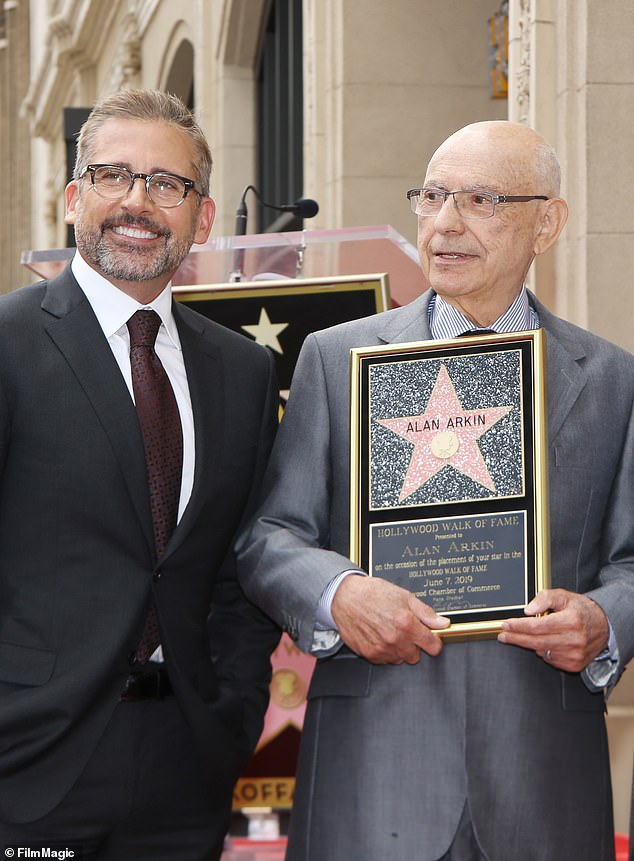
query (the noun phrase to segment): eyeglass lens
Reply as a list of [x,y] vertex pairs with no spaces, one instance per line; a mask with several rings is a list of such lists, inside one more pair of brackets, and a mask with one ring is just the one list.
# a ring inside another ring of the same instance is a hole
[[459,211],[467,218],[487,218],[493,215],[495,206],[493,197],[489,193],[474,191],[465,191],[447,192],[431,189],[423,189],[416,194],[412,194],[410,198],[411,209],[417,215],[426,216],[439,214],[447,196],[452,196]]
[[[153,202],[162,206],[176,206],[181,203],[185,196],[187,187],[183,180],[175,175],[163,173],[156,173],[147,177],[145,182],[148,195]],[[96,191],[104,198],[115,199],[124,197],[131,189],[133,181],[133,174],[125,169],[108,166],[97,167],[92,172],[92,181]]]

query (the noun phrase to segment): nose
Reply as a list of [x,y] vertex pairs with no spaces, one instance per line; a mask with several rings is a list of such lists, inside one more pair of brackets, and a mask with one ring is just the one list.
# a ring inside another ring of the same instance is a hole
[[440,210],[434,218],[434,225],[436,230],[441,233],[449,231],[460,232],[464,232],[464,221],[455,202],[453,195],[449,194],[443,203]]
[[122,200],[123,205],[130,209],[137,211],[148,209],[153,205],[147,193],[145,177],[137,176],[133,178],[132,186]]

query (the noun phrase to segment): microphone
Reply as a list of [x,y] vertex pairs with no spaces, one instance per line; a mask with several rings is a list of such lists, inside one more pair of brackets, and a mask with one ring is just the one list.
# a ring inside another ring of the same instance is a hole
[[[252,191],[262,205],[278,211],[291,213],[302,219],[311,218],[317,215],[319,211],[319,206],[316,200],[308,198],[299,198],[295,202],[288,204],[275,205],[264,201],[256,188],[252,185],[247,185],[244,189],[236,211],[234,232],[236,236],[246,236],[248,213],[246,198],[248,192]],[[236,282],[241,280],[243,276],[242,267],[244,256],[244,249],[236,249],[236,255],[233,269],[229,277],[229,282]]]
[[235,230],[235,235],[246,235],[248,212],[246,202],[247,192],[252,191],[261,204],[268,208],[283,212],[290,212],[303,219],[307,218],[311,218],[317,215],[319,211],[319,205],[314,199],[306,198],[300,198],[293,203],[277,205],[269,203],[263,200],[260,194],[255,187],[251,185],[247,185],[243,192],[238,206],[236,211]]
[[306,198],[300,198],[293,203],[277,206],[272,206],[261,201],[266,206],[285,212],[291,212],[299,217],[303,219],[313,217],[317,215],[319,210],[319,205],[314,199]]

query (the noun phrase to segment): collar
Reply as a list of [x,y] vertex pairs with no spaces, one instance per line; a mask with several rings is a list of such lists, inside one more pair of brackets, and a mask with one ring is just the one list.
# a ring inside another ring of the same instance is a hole
[[106,337],[109,338],[123,329],[127,329],[126,324],[129,318],[140,308],[151,308],[159,315],[170,340],[176,348],[180,349],[180,340],[172,309],[171,281],[165,288],[150,304],[144,305],[119,289],[108,280],[87,264],[77,250],[70,265],[73,274],[91,306]]
[[[428,308],[430,330],[434,339],[444,339],[458,337],[468,330],[474,330],[473,324],[458,310],[447,302],[439,295],[435,293],[430,297]],[[511,305],[496,321],[486,328],[499,333],[506,333],[539,328],[539,319],[536,311],[531,305],[525,284]]]

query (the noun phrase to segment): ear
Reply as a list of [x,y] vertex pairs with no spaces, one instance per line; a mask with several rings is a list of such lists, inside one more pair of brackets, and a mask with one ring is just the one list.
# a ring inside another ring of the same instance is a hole
[[534,246],[534,251],[536,255],[541,254],[553,245],[557,240],[564,227],[568,217],[568,208],[564,198],[556,197],[545,202],[538,225]]
[[209,197],[203,197],[200,204],[197,217],[198,222],[193,241],[194,244],[204,244],[208,238],[214,221],[216,209],[215,202]]
[[65,187],[65,223],[71,225],[75,223],[76,209],[79,196],[79,189],[77,180],[73,180]]

